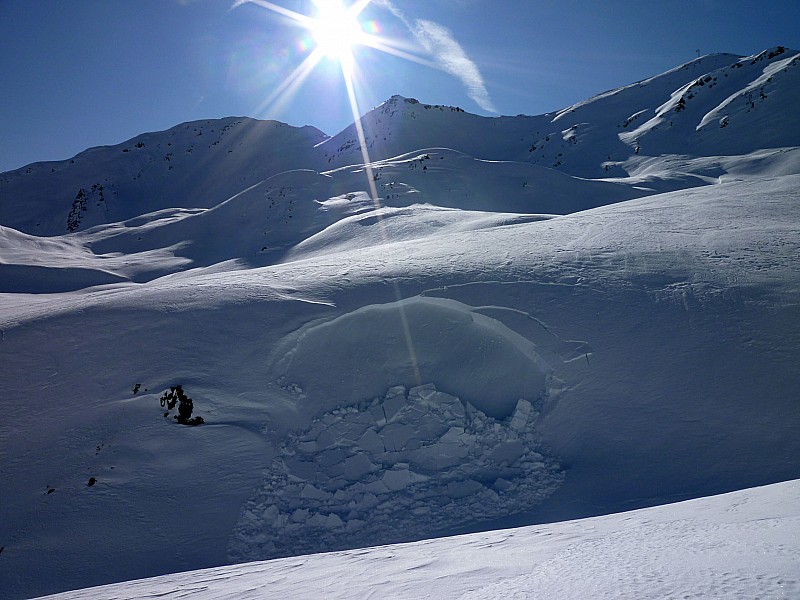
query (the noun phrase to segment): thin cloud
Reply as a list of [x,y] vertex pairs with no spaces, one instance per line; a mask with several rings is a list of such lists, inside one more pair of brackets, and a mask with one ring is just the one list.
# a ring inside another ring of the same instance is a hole
[[391,12],[406,26],[417,41],[436,61],[443,70],[459,79],[467,89],[467,95],[483,109],[490,112],[497,112],[492,102],[479,69],[475,63],[469,58],[463,48],[455,39],[452,32],[445,27],[433,21],[417,19],[412,22],[389,0],[376,0],[376,4],[383,7]]
[[476,64],[470,60],[463,49],[448,29],[434,22],[426,20],[415,20],[415,28],[412,32],[416,38],[429,53],[435,57],[445,71],[459,78],[467,89],[468,95],[483,109],[492,112],[496,112],[483,80],[482,76]]

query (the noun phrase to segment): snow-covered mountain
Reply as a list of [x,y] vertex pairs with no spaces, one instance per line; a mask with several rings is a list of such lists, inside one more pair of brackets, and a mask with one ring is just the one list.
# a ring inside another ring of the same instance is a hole
[[[721,54],[702,57],[656,77],[605,93],[552,114],[488,118],[470,114],[457,107],[431,105],[396,96],[362,116],[368,152],[372,161],[397,161],[399,157],[441,147],[483,162],[475,169],[459,163],[456,177],[446,163],[408,164],[407,178],[396,172],[382,178],[378,193],[390,205],[397,193],[389,184],[405,184],[422,193],[424,202],[461,208],[487,207],[479,198],[489,195],[477,188],[492,168],[511,170],[493,177],[525,188],[508,202],[515,212],[564,214],[651,192],[701,185],[725,175],[746,172],[761,156],[747,156],[764,149],[791,148],[799,145],[800,54],[780,46],[750,57]],[[364,162],[354,124],[332,138],[311,127],[295,128],[282,123],[241,118],[188,122],[164,132],[144,134],[119,145],[88,150],[67,161],[38,163],[0,175],[0,223],[30,234],[51,236],[120,221],[165,208],[212,208],[252,185],[289,170],[306,169],[321,172]],[[634,192],[579,190],[584,178],[607,179],[620,176],[627,185],[637,184]],[[660,167],[666,157],[728,157],[746,155],[745,161],[708,161],[681,169]],[[523,164],[549,168],[573,177],[570,183]],[[490,211],[500,210],[495,197],[487,204]],[[798,157],[785,157],[793,171]],[[426,170],[424,179],[413,169]],[[510,193],[494,194],[509,199]]]
[[[678,155],[741,155],[765,148],[792,147],[798,145],[798,104],[800,100],[800,57],[797,52],[780,46],[749,57],[721,54],[704,56],[658,76],[601,94],[557,112],[534,117],[525,116],[488,118],[467,114],[457,107],[433,106],[396,96],[364,116],[363,126],[372,158],[392,157],[416,146],[446,146],[482,159],[520,161],[559,170],[575,176],[597,178],[635,174],[645,156]],[[333,164],[360,162],[354,125],[319,145]]]
[[308,150],[327,137],[313,127],[296,128],[276,121],[259,121],[248,118],[226,118],[185,123],[163,132],[144,134],[115,146],[91,148],[66,161],[37,163],[0,175],[0,223],[28,233],[51,236],[79,230],[101,223],[113,223],[165,208],[188,208],[211,207],[252,185],[277,174],[297,168],[320,168],[320,164]]
[[[778,47],[752,57],[713,55],[546,116],[488,118],[396,97],[363,116],[371,165],[365,167],[353,126],[331,138],[315,129],[238,118],[190,123],[54,163],[38,163],[0,176],[0,590],[15,598],[228,563],[362,547],[610,513],[800,478],[800,364],[800,274],[795,266],[800,236],[800,52]],[[180,385],[205,423],[192,428],[177,423],[177,408],[159,402],[166,389]]]

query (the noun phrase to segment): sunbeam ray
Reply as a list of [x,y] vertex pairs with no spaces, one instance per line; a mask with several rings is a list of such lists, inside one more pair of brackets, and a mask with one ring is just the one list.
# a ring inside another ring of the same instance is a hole
[[427,67],[439,70],[442,69],[440,65],[423,57],[404,50],[397,46],[392,44],[389,40],[365,33],[360,41],[360,45],[368,47]]
[[306,15],[299,13],[265,0],[238,0],[232,5],[231,10],[235,9],[245,4],[254,4],[286,17],[297,22],[306,27],[313,26],[315,19]]
[[[342,62],[342,72],[358,138],[371,198],[376,210],[377,223],[384,241],[388,243],[389,239],[384,220],[380,211],[382,207],[375,182],[374,174],[365,136],[353,80],[353,68],[351,64],[348,69]],[[399,303],[399,312],[405,340],[409,355],[409,359],[418,385],[423,385],[415,348],[404,305]],[[393,288],[398,302],[403,299],[397,281],[393,281]]]
[[[359,143],[366,179],[381,235],[388,243],[389,237],[381,212],[382,206],[376,184],[361,117],[354,78],[357,68],[352,47],[364,46],[433,68],[441,68],[434,63],[403,49],[399,44],[364,31],[357,19],[372,0],[358,0],[345,10],[339,0],[313,0],[318,10],[318,17],[312,17],[295,12],[265,0],[237,0],[232,9],[247,3],[251,3],[274,12],[299,24],[313,35],[317,46],[303,61],[258,107],[258,113],[270,106],[279,108],[291,99],[313,70],[326,55],[336,59],[339,63]],[[403,304],[400,302],[400,317],[410,361],[417,383],[421,385],[422,381],[413,339]],[[402,300],[402,295],[396,280],[393,287],[397,301]]]
[[291,99],[299,88],[323,58],[323,52],[317,48],[309,54],[299,66],[266,98],[256,107],[256,112],[259,113],[271,106],[279,110]]

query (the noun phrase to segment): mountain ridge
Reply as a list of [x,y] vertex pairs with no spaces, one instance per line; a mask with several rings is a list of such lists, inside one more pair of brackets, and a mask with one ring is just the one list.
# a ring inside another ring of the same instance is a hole
[[[657,76],[603,93],[556,112],[538,116],[484,117],[470,114],[457,107],[426,104],[396,95],[361,117],[371,161],[382,161],[427,148],[444,147],[482,160],[520,162],[551,168],[577,178],[632,180],[645,158],[669,155],[745,155],[756,150],[800,146],[793,107],[800,103],[800,53],[779,46],[749,57],[721,54],[703,56]],[[120,144],[89,149],[68,160],[34,164],[0,175],[0,224],[38,235],[56,235],[129,218],[164,208],[211,208],[257,182],[291,169],[309,169],[322,172],[364,162],[353,124],[331,137],[310,126],[294,127],[279,122],[230,117],[224,119],[187,122],[162,132],[143,134]],[[689,183],[681,179],[654,185],[653,191],[675,190]],[[533,204],[522,212],[549,212]]]

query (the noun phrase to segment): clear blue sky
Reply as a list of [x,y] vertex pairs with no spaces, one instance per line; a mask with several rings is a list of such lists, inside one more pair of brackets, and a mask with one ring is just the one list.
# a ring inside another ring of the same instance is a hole
[[[235,115],[278,119],[294,125],[311,124],[333,135],[352,121],[340,73],[330,60],[320,65],[288,104],[263,106],[264,100],[301,62],[310,50],[307,33],[267,9],[251,4],[231,10],[232,0],[0,0],[0,172],[38,161],[67,159],[87,147],[118,143],[145,131],[163,130],[184,121]],[[356,52],[362,76],[358,99],[364,112],[396,93],[426,102],[455,105],[478,114],[539,114],[556,110],[600,92],[657,74],[702,54],[720,52],[748,55],[778,44],[800,50],[800,3],[795,0],[752,2],[733,0],[665,0],[658,2],[629,0],[391,0],[394,11],[375,2],[364,11],[361,19],[382,36],[406,42],[433,63],[457,52],[476,72],[455,74],[404,60],[365,47]],[[311,0],[273,0],[277,4],[308,15],[314,12]],[[427,54],[423,46],[426,40],[433,45]]]

